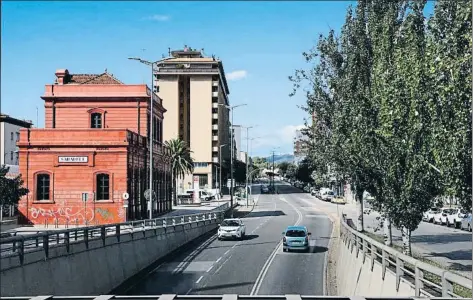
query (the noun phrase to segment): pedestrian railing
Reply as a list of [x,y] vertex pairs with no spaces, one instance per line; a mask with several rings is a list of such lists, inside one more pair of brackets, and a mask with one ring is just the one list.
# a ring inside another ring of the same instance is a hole
[[342,242],[351,250],[355,250],[356,257],[363,255],[363,263],[366,259],[370,260],[372,270],[375,263],[381,264],[382,270],[382,279],[384,279],[386,272],[393,272],[396,278],[396,288],[398,291],[401,279],[415,289],[415,297],[434,297],[472,298],[472,283],[471,279],[466,278],[452,272],[439,268],[406,255],[367,236],[357,231],[349,226],[345,214],[340,220],[340,234]]
[[[162,295],[141,295],[137,296],[129,295],[120,296],[114,295],[86,296],[39,296],[17,297],[0,297],[3,300],[134,300],[138,299],[143,300],[320,300],[378,300],[381,298],[377,297],[364,297],[358,296],[354,297],[332,296],[304,295],[291,294],[289,295],[238,295],[234,294],[212,295],[184,295],[164,294]],[[383,297],[382,300],[418,300],[416,297]],[[436,299],[427,297],[421,299],[423,300]],[[455,298],[442,298],[441,300],[446,300],[453,299]]]
[[122,235],[131,233],[132,239],[136,233],[141,233],[144,237],[147,231],[154,230],[157,235],[159,230],[173,228],[176,226],[206,221],[210,221],[219,222],[223,219],[228,206],[223,206],[217,211],[169,217],[164,217],[146,220],[133,221],[122,223],[94,226],[80,227],[71,229],[44,231],[28,232],[25,234],[16,231],[12,237],[0,238],[0,257],[3,258],[15,256],[19,258],[20,263],[23,264],[24,258],[28,253],[43,251],[45,260],[49,257],[49,248],[62,246],[66,248],[67,253],[69,253],[71,244],[80,243],[85,243],[86,249],[91,241],[98,240],[102,240],[105,247],[105,239],[111,237],[115,237],[119,243]]

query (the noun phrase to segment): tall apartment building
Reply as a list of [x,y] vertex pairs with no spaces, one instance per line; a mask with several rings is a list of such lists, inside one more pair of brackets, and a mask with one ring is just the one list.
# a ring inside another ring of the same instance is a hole
[[230,130],[229,109],[224,106],[229,104],[229,90],[222,62],[214,57],[204,57],[201,51],[186,47],[182,50],[170,51],[170,57],[160,61],[154,75],[155,84],[159,96],[165,100],[165,106],[167,110],[164,126],[163,138],[165,141],[176,138],[184,140],[189,146],[192,152],[192,156],[195,162],[194,174],[187,175],[179,185],[180,189],[192,188],[193,176],[199,176],[199,184],[200,188],[209,187],[215,188],[218,181],[219,169],[224,161],[229,160],[230,156]]
[[234,144],[235,158],[239,160],[241,160],[241,155],[238,154],[242,151],[241,144],[241,127],[239,126],[234,126],[233,129]]

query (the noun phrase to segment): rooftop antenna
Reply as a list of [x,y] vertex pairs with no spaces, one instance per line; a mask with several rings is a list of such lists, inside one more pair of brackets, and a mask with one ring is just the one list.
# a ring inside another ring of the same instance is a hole
[[168,47],[168,54],[170,58],[171,56],[171,49],[172,48]]
[[105,73],[107,73],[107,68],[105,68]]

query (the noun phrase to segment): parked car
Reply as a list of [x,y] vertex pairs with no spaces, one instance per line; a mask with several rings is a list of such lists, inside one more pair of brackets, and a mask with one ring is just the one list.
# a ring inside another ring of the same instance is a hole
[[262,185],[261,188],[261,194],[265,194],[269,193],[269,187],[266,185]]
[[442,208],[438,213],[434,215],[434,224],[440,224],[442,225],[447,223],[447,216],[451,213],[451,209],[447,208]]
[[467,213],[465,210],[458,208],[454,208],[456,209],[452,209],[450,214],[447,215],[447,220],[446,224],[447,226],[454,225],[455,228],[460,228],[461,223],[463,219]]
[[246,225],[240,220],[242,219],[224,219],[220,225],[219,225],[217,238],[220,240],[228,238],[233,238],[242,239],[245,237],[246,233]]
[[330,190],[323,190],[325,191],[321,192],[321,200],[329,202],[331,202],[331,201],[334,197],[334,192]]
[[319,192],[319,190],[314,188],[311,190],[311,195],[314,196],[318,196]]
[[[199,198],[203,201],[210,201],[215,199],[215,196],[211,195],[205,191],[203,190],[197,190],[197,191],[199,194]],[[186,193],[187,194],[191,195],[191,198],[193,198],[193,193],[194,195],[195,190],[191,189],[192,190],[187,190]]]
[[438,213],[440,209],[435,207],[433,207],[428,210],[428,211],[424,213],[423,218],[424,221],[429,222],[429,223],[434,221],[434,215]]
[[460,228],[461,230],[465,230],[465,229],[471,232],[472,230],[472,224],[471,226],[472,218],[472,214],[470,213],[466,214],[465,214],[460,224]]
[[289,226],[282,232],[283,236],[283,252],[294,250],[302,250],[309,251],[309,238],[311,234],[307,229],[307,227],[303,226]]
[[340,196],[336,196],[338,197],[334,197],[331,201],[332,203],[344,205],[346,204],[346,202],[344,198]]

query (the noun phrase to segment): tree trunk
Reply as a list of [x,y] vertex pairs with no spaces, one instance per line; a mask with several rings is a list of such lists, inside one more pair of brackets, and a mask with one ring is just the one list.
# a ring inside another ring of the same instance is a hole
[[392,246],[392,228],[389,216],[386,216],[384,222],[384,239],[385,245],[390,246]]
[[363,190],[356,190],[356,200],[357,214],[357,218],[356,227],[357,231],[362,232],[364,231],[363,208]]
[[411,242],[410,237],[411,239],[411,234],[410,230],[405,227],[402,227],[402,234],[403,248],[403,252],[405,255],[412,256],[411,247]]

